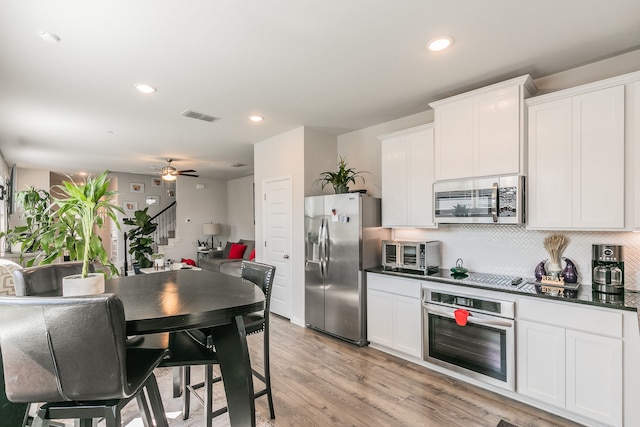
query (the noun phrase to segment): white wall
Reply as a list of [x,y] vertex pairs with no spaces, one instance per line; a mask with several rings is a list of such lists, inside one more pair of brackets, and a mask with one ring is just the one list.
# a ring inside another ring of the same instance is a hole
[[[176,182],[176,199],[177,203],[176,220],[176,239],[173,247],[163,250],[167,258],[179,260],[185,258],[196,260],[197,240],[204,241],[208,236],[203,235],[203,224],[213,222],[227,224],[227,185],[225,181],[203,178],[183,177],[179,176]],[[226,241],[228,237],[227,230],[223,229],[223,234],[219,238]],[[199,190],[198,184],[205,186]]]
[[254,175],[227,181],[227,223],[222,224],[223,230],[227,230],[228,240],[235,242],[241,239],[255,240],[255,222],[256,218],[254,215],[254,192],[253,188],[254,180]]
[[310,128],[300,127],[254,145],[255,182],[256,186],[256,259],[262,260],[264,243],[262,217],[263,184],[267,178],[290,177],[292,188],[292,235],[290,260],[292,268],[292,311],[291,322],[304,325],[304,204],[305,190],[319,195],[320,187],[313,187],[312,182],[321,170],[331,170],[335,169],[336,151],[336,138]]

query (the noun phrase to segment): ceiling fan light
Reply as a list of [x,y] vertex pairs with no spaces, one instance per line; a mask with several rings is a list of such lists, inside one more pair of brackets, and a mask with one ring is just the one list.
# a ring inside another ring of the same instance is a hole
[[175,181],[177,177],[175,176],[177,175],[167,174],[166,175],[162,175],[162,179],[166,181]]

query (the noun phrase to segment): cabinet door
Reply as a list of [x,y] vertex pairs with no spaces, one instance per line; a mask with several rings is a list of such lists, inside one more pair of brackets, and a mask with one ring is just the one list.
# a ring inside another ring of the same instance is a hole
[[520,320],[517,327],[517,388],[519,393],[559,407],[565,407],[565,332],[564,328],[546,325]]
[[367,339],[374,344],[379,344],[391,348],[393,344],[392,340],[393,336],[393,331],[392,322],[393,318],[392,301],[392,294],[387,293],[376,290],[368,289],[367,296]]
[[566,409],[589,418],[611,425],[620,426],[622,422],[622,340],[599,336],[571,330],[566,330],[566,381],[567,385],[566,394]]
[[473,154],[474,158],[473,171],[473,176],[485,176],[507,174],[518,174],[520,170],[520,89],[517,85],[513,87],[503,88],[479,95],[474,100],[474,135]]
[[407,191],[406,195],[407,199],[407,226],[416,227],[435,227],[433,215],[433,192],[434,170],[434,133],[433,128],[427,128],[412,134],[407,135],[406,141],[407,153]]
[[418,358],[422,358],[422,339],[421,316],[421,304],[420,299],[398,295],[394,295],[393,302],[393,348],[406,354]]
[[435,176],[437,180],[451,179],[469,177],[473,175],[473,153],[472,149],[473,139],[473,100],[469,99],[437,107],[435,111]]
[[382,141],[381,145],[382,197],[382,221],[383,227],[406,226],[407,222],[407,149],[405,136],[394,136]]
[[621,85],[573,97],[573,135],[574,141],[573,164],[573,193],[574,197],[573,224],[574,228],[609,229],[620,229],[624,227],[624,85]]
[[640,229],[640,80],[632,85],[633,101],[634,108],[632,117],[634,133],[635,137],[633,142],[635,151],[634,175],[635,179],[634,195],[635,199],[634,225],[636,230]]
[[572,99],[562,99],[529,107],[528,114],[529,121],[528,140],[528,166],[529,176],[527,192],[528,196],[527,211],[527,226],[532,229],[537,228],[549,229],[560,228],[570,228],[572,224],[572,195],[573,191],[572,180],[572,167],[573,163],[572,144]]

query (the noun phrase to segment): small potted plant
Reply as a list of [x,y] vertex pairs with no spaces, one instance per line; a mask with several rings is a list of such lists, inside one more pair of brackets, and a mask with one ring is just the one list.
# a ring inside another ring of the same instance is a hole
[[[100,238],[96,233],[96,229],[102,227],[106,219],[110,217],[119,229],[116,212],[124,213],[123,209],[111,202],[117,192],[107,190],[111,179],[107,179],[108,170],[96,177],[87,177],[84,183],[77,183],[70,179],[55,187],[62,198],[54,198],[54,204],[60,208],[55,212],[57,226],[53,238],[44,240],[48,243],[47,250],[51,253],[60,254],[67,251],[83,261],[81,274],[63,277],[63,295],[67,296],[76,295],[95,294],[104,292],[104,278],[118,273],[117,269],[110,260]],[[89,263],[97,263],[96,273],[89,273]],[[77,237],[69,235],[69,229],[77,230]]]
[[156,270],[163,269],[164,267],[165,262],[164,258],[164,254],[159,253],[155,253],[151,256],[154,261],[154,266]]
[[314,183],[321,183],[322,190],[328,184],[332,185],[336,194],[347,193],[349,190],[349,183],[355,184],[356,178],[360,178],[364,184],[365,180],[361,175],[363,173],[370,173],[365,171],[357,171],[353,168],[347,167],[347,163],[341,156],[338,165],[338,170],[334,172],[329,171],[320,173],[320,178],[314,181]]

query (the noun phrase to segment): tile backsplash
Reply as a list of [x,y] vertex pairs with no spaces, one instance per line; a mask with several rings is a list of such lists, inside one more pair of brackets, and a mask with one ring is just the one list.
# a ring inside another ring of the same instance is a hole
[[549,231],[539,231],[527,230],[524,225],[457,225],[440,225],[438,229],[394,229],[393,238],[399,240],[440,240],[442,244],[442,267],[447,269],[454,266],[458,258],[462,258],[465,267],[474,272],[514,275],[529,278],[534,277],[534,268],[541,261],[549,258],[543,243],[546,237],[553,234],[563,234],[570,242],[562,255],[572,260],[577,266],[580,283],[591,284],[591,260],[592,244],[611,244],[624,246],[625,282],[625,289],[640,291],[640,233],[628,232]]

